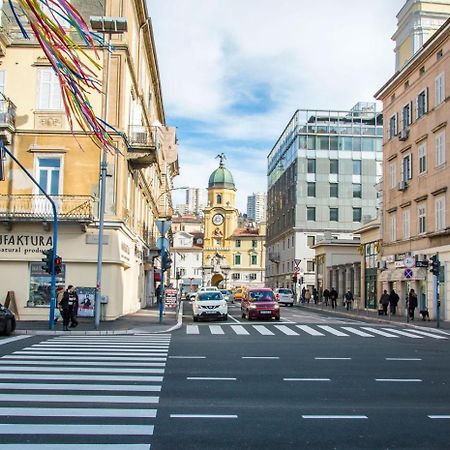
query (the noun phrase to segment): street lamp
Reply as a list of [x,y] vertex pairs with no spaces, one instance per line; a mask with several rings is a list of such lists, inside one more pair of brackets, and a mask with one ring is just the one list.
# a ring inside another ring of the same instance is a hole
[[[104,145],[102,152],[100,180],[99,228],[98,245],[97,272],[95,306],[95,328],[99,329],[100,319],[101,295],[102,273],[103,248],[104,226],[105,203],[107,167],[107,150]],[[127,22],[125,18],[119,17],[91,16],[90,21],[92,30],[98,33],[106,34],[108,36],[107,47],[107,62],[105,74],[105,86],[104,93],[105,99],[103,113],[103,121],[107,123],[107,117],[109,106],[109,77],[111,57],[111,38],[113,34],[122,34],[127,31]]]

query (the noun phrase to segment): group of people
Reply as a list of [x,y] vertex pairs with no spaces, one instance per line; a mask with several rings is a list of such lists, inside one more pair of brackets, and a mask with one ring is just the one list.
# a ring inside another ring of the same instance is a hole
[[77,316],[78,312],[78,295],[73,285],[69,285],[65,291],[63,287],[58,288],[57,298],[57,302],[60,313],[63,320],[63,331],[69,331],[69,327],[72,328],[76,327],[78,324]]
[[383,294],[381,295],[380,300],[379,302],[382,309],[379,309],[381,310],[383,315],[388,315],[388,307],[390,307],[390,311],[391,315],[395,315],[396,313],[397,306],[399,301],[399,295],[394,291],[396,290],[392,289],[390,294],[387,293],[387,290],[384,290]]
[[328,306],[330,301],[331,301],[331,305],[333,309],[338,307],[337,306],[338,293],[334,287],[332,287],[331,290],[325,289],[322,294],[326,306]]

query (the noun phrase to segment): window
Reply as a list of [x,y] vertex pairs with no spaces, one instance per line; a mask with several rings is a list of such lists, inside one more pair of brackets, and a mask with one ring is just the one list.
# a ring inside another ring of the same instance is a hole
[[362,216],[362,208],[356,207],[358,208],[353,208],[353,222],[361,222]]
[[428,89],[424,89],[421,93],[420,92],[416,100],[417,119],[423,116],[428,110],[428,97],[427,93]]
[[257,263],[257,255],[251,255],[251,265],[256,265]]
[[398,132],[397,125],[397,114],[394,114],[389,120],[389,136],[388,134],[389,139],[391,139],[395,136],[396,136]]
[[37,161],[38,165],[37,170],[38,178],[40,186],[50,195],[57,195],[61,194],[60,190],[61,182],[60,178],[61,160],[60,158],[51,158],[39,157]]
[[406,181],[405,182],[409,181],[412,177],[412,154],[408,154],[403,157],[402,164],[402,181]]
[[307,272],[314,272],[315,270],[315,262],[313,261],[307,261]]
[[396,213],[394,212],[395,213],[391,213],[389,218],[390,220],[390,240],[392,241],[396,241],[397,237],[396,234],[397,226]]
[[435,82],[435,106],[436,106],[442,103],[445,99],[445,80],[444,73],[441,73],[436,77]]
[[255,273],[250,273],[249,276],[249,280],[253,281],[257,279],[257,274]]
[[422,234],[426,232],[426,207],[425,205],[421,205],[419,206],[418,207],[418,234]]
[[418,146],[418,152],[419,170],[419,174],[425,173],[427,169],[426,149],[426,143],[424,142]]
[[47,67],[38,69],[38,77],[37,110],[62,110],[63,106],[60,85],[58,79],[54,73],[53,69],[50,67]]
[[307,173],[316,173],[316,160],[314,159],[307,159]]
[[403,107],[402,114],[402,129],[407,129],[410,125],[412,121],[412,119],[411,112],[412,108],[410,103],[409,103]]
[[221,204],[222,202],[222,196],[223,195],[219,194],[216,196],[216,200],[217,204]]
[[314,245],[315,245],[315,236],[307,236],[307,246],[310,247]]
[[352,183],[353,194],[353,198],[362,198],[362,185],[360,184],[354,183],[353,185]]
[[410,228],[410,210],[409,208],[403,210],[403,237],[404,239],[408,239],[411,237]]
[[394,161],[390,163],[389,168],[389,172],[390,188],[393,189],[397,187],[396,172],[396,161]]
[[353,160],[353,175],[361,175],[361,160]]
[[2,70],[0,72],[0,92],[4,94],[5,92],[5,72],[6,71]]
[[215,239],[215,246],[217,247],[221,247],[222,242],[221,239]]
[[235,255],[234,257],[234,261],[235,265],[240,265],[241,263],[241,255]]
[[435,148],[436,166],[439,166],[445,163],[445,134],[446,133],[442,132],[438,134],[437,134],[435,138]]
[[237,247],[241,247],[241,240],[236,240],[235,243],[236,248]]
[[307,185],[307,196],[310,197],[315,197],[316,195],[316,183],[314,182],[308,182]]
[[[27,303],[27,307],[32,307],[49,306],[50,304],[51,276],[42,269],[42,262],[30,262],[30,289]],[[65,264],[63,264],[61,273],[56,275],[56,285],[57,287],[65,285]]]
[[331,159],[330,162],[330,174],[338,174],[339,170],[339,161],[336,159]]
[[336,223],[339,219],[339,217],[338,208],[330,208],[329,211],[329,220],[332,221],[336,221]]
[[435,223],[436,231],[445,229],[446,226],[445,221],[445,196],[440,196],[435,199]]
[[338,198],[338,195],[339,187],[338,183],[330,183],[330,197],[333,198]]
[[307,207],[307,220],[310,221],[315,221],[316,219],[316,208],[314,207]]
[[252,240],[252,248],[256,248],[257,246],[257,240]]
[[240,280],[240,273],[232,273],[232,279],[235,280]]

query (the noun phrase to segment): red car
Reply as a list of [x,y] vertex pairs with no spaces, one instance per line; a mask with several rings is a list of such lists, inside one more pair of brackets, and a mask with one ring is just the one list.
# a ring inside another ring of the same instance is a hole
[[280,308],[271,289],[267,288],[251,288],[247,290],[242,298],[241,307],[242,318],[247,318],[248,320],[255,319],[271,319],[280,320]]

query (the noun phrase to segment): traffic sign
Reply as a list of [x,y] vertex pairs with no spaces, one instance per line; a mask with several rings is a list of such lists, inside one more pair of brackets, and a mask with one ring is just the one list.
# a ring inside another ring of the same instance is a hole
[[161,235],[164,236],[170,228],[172,223],[170,220],[160,220],[162,219],[154,221],[157,227],[157,228]]
[[166,250],[169,248],[169,244],[170,244],[168,239],[164,237],[161,237],[157,239],[156,246],[161,250]]
[[294,266],[297,272],[297,268],[298,270],[300,266],[301,259],[294,259]]
[[413,276],[413,272],[412,268],[408,268],[406,269],[405,269],[404,273],[404,277],[407,279],[411,279]]
[[428,260],[419,260],[417,261],[416,262],[415,266],[419,268],[421,267],[426,268],[430,265],[429,264]]
[[404,258],[404,265],[408,268],[410,268],[414,267],[415,263],[415,258],[412,257],[412,256],[408,256]]

